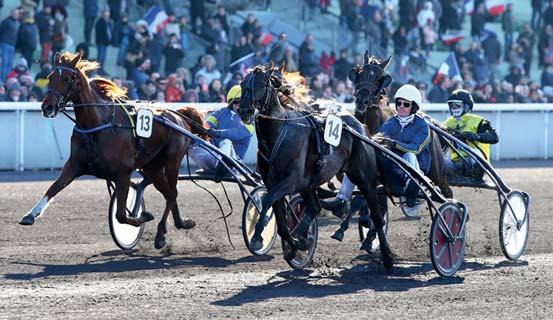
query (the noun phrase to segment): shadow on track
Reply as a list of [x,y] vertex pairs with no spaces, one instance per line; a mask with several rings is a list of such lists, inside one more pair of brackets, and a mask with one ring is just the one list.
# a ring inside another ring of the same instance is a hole
[[[257,303],[281,297],[316,298],[331,296],[352,294],[362,290],[385,291],[395,291],[400,292],[423,287],[461,284],[465,281],[463,277],[452,277],[446,278],[436,275],[425,275],[434,272],[431,263],[404,263],[400,261],[391,272],[386,272],[378,261],[374,260],[364,264],[351,267],[353,268],[333,271],[323,268],[312,270],[293,270],[280,272],[268,280],[267,284],[256,286],[247,286],[240,292],[226,299],[213,302],[212,305],[223,306],[239,306],[249,303]],[[462,269],[471,270],[483,270],[507,267],[525,266],[528,262],[502,262],[495,264],[487,264],[475,262],[465,263]],[[412,275],[423,275],[422,279],[414,279]]]
[[[222,268],[241,263],[249,263],[273,260],[274,256],[249,256],[234,260],[230,260],[219,257],[192,257],[168,255],[164,256],[151,256],[134,253],[136,252],[125,253],[121,251],[109,251],[86,259],[85,263],[79,264],[44,264],[28,262],[13,262],[16,264],[30,266],[42,267],[43,271],[36,273],[13,273],[4,275],[4,279],[15,280],[30,280],[58,276],[65,276],[94,273],[116,273],[145,270],[156,270],[169,269],[190,266],[197,266],[217,268]],[[94,258],[93,262],[89,261]]]

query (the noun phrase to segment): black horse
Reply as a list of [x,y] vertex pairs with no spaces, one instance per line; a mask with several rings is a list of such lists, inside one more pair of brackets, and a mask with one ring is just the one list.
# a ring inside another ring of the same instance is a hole
[[[296,250],[305,250],[311,246],[307,234],[311,222],[322,209],[315,189],[340,172],[346,173],[359,188],[365,197],[370,208],[371,217],[376,227],[381,246],[382,260],[385,267],[390,269],[393,265],[393,256],[383,230],[384,222],[380,214],[376,193],[377,181],[376,158],[374,149],[343,129],[339,146],[330,148],[328,155],[320,151],[318,130],[311,115],[296,104],[292,103],[281,105],[278,96],[278,91],[271,80],[275,71],[272,63],[269,67],[257,66],[248,74],[241,84],[242,94],[239,113],[244,121],[255,119],[258,148],[257,165],[268,191],[262,201],[261,217],[265,217],[271,205],[276,215],[279,234],[291,248],[284,248],[286,260],[294,258]],[[306,212],[292,234],[288,232],[285,218],[286,210],[284,196],[300,193],[305,202]],[[364,126],[351,115],[340,116],[345,125],[360,133],[365,134]],[[262,241],[263,219],[259,219],[251,244],[254,250],[261,246]]]
[[[380,62],[365,51],[363,65],[357,65],[350,71],[348,77],[355,85],[355,115],[358,120],[367,125],[370,135],[376,134],[383,123],[396,113],[389,105],[386,95],[385,88],[391,83],[392,79],[385,71],[385,67],[389,64],[390,58]],[[442,194],[447,198],[452,198],[453,194],[446,177],[444,157],[439,137],[436,133],[432,131],[431,136],[430,151],[432,160],[428,176],[440,189]],[[419,106],[421,110],[424,106]]]

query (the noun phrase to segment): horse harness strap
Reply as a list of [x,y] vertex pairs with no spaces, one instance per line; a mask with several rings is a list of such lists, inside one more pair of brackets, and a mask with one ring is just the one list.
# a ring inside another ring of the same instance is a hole
[[[289,127],[289,122],[284,120],[284,124],[279,133],[274,146],[272,150],[269,150],[267,143],[259,133],[257,137],[260,137],[260,141],[259,148],[260,146],[259,154],[263,159],[269,166],[269,179],[274,179],[276,175],[273,163],[277,155],[281,145],[285,137]],[[285,113],[285,119],[288,119],[288,112]],[[256,131],[260,127],[256,125]],[[266,154],[271,154],[268,158]]]

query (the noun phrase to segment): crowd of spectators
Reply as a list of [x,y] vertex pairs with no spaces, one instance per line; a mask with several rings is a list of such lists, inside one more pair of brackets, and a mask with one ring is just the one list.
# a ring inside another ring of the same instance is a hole
[[[491,16],[482,0],[474,2],[474,13],[468,16],[463,0],[400,0],[395,7],[391,1],[340,0],[339,24],[347,31],[347,40],[337,53],[316,50],[314,34],[307,34],[298,48],[289,43],[285,34],[273,38],[253,14],[248,14],[241,25],[232,26],[223,1],[211,3],[201,0],[190,0],[185,12],[170,1],[150,0],[107,0],[107,7],[101,7],[97,0],[83,0],[83,30],[67,30],[68,0],[45,0],[39,5],[37,0],[21,0],[21,6],[9,12],[0,24],[0,101],[36,101],[42,99],[48,82],[47,76],[51,70],[53,53],[64,50],[81,50],[87,59],[95,59],[103,65],[109,48],[116,48],[116,67],[124,72],[124,77],[116,70],[99,69],[98,74],[109,78],[128,89],[128,98],[172,102],[225,102],[225,92],[243,79],[243,70],[228,68],[231,62],[252,54],[251,63],[256,64],[272,61],[278,64],[285,63],[287,72],[299,72],[309,79],[310,94],[315,98],[335,99],[339,102],[353,102],[353,87],[346,75],[353,66],[362,62],[361,50],[367,49],[378,58],[393,55],[393,65],[389,70],[396,81],[392,87],[408,82],[415,84],[428,102],[444,102],[451,91],[457,88],[464,88],[472,92],[476,101],[484,103],[505,102],[553,102],[553,1],[532,0],[532,19],[518,27],[513,12],[520,3],[510,4],[502,15]],[[454,51],[462,79],[442,77],[436,83],[432,83],[433,68],[426,63],[438,44],[444,49]],[[154,4],[164,9],[168,16],[168,24],[158,32],[152,31],[146,20],[130,20],[130,9],[135,3],[140,9],[140,14]],[[329,0],[302,0],[302,19],[315,19],[317,14],[328,14]],[[204,54],[200,55],[193,66],[184,66],[191,43],[191,37],[198,37],[207,43]],[[460,33],[466,24],[470,25],[470,44],[467,48],[458,41],[448,46],[443,44],[446,38]],[[531,81],[532,63],[537,63],[542,71],[540,82]],[[502,34],[491,32],[485,26],[491,21],[501,22]],[[72,36],[82,31],[84,41],[75,45]],[[508,65],[508,74],[500,75],[500,64]],[[426,72],[428,79],[413,79]]]

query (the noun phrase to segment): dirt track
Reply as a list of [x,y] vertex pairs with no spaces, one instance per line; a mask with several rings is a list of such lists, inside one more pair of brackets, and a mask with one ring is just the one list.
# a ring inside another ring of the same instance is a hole
[[[188,183],[181,183],[179,201],[181,212],[195,219],[199,226],[189,231],[178,231],[171,225],[167,239],[169,246],[160,252],[152,247],[157,223],[164,201],[152,188],[146,193],[147,209],[156,215],[156,220],[149,223],[139,249],[128,255],[117,249],[110,238],[106,216],[109,203],[104,181],[80,179],[58,196],[48,208],[46,214],[31,227],[18,226],[17,222],[34,204],[46,189],[53,174],[27,174],[22,178],[13,174],[0,173],[0,206],[0,318],[163,318],[199,319],[204,318],[327,318],[337,319],[382,318],[550,318],[552,309],[553,279],[553,214],[550,188],[553,178],[553,168],[500,169],[501,176],[513,187],[528,191],[533,196],[529,246],[521,261],[512,263],[503,258],[498,243],[498,226],[499,206],[494,191],[478,193],[471,189],[455,189],[456,197],[469,205],[471,217],[468,227],[467,259],[461,270],[452,278],[440,278],[433,270],[428,255],[428,235],[430,220],[426,215],[420,220],[405,220],[398,209],[393,209],[390,218],[389,237],[392,248],[400,259],[392,273],[385,272],[376,257],[364,255],[358,248],[357,229],[354,223],[341,244],[328,237],[338,220],[323,216],[315,264],[309,271],[292,271],[282,259],[279,245],[266,257],[252,257],[244,247],[240,230],[241,202],[236,187],[230,187],[235,211],[229,220],[236,251],[228,244],[216,205],[205,192]],[[223,200],[222,189],[211,182],[205,184]]]

